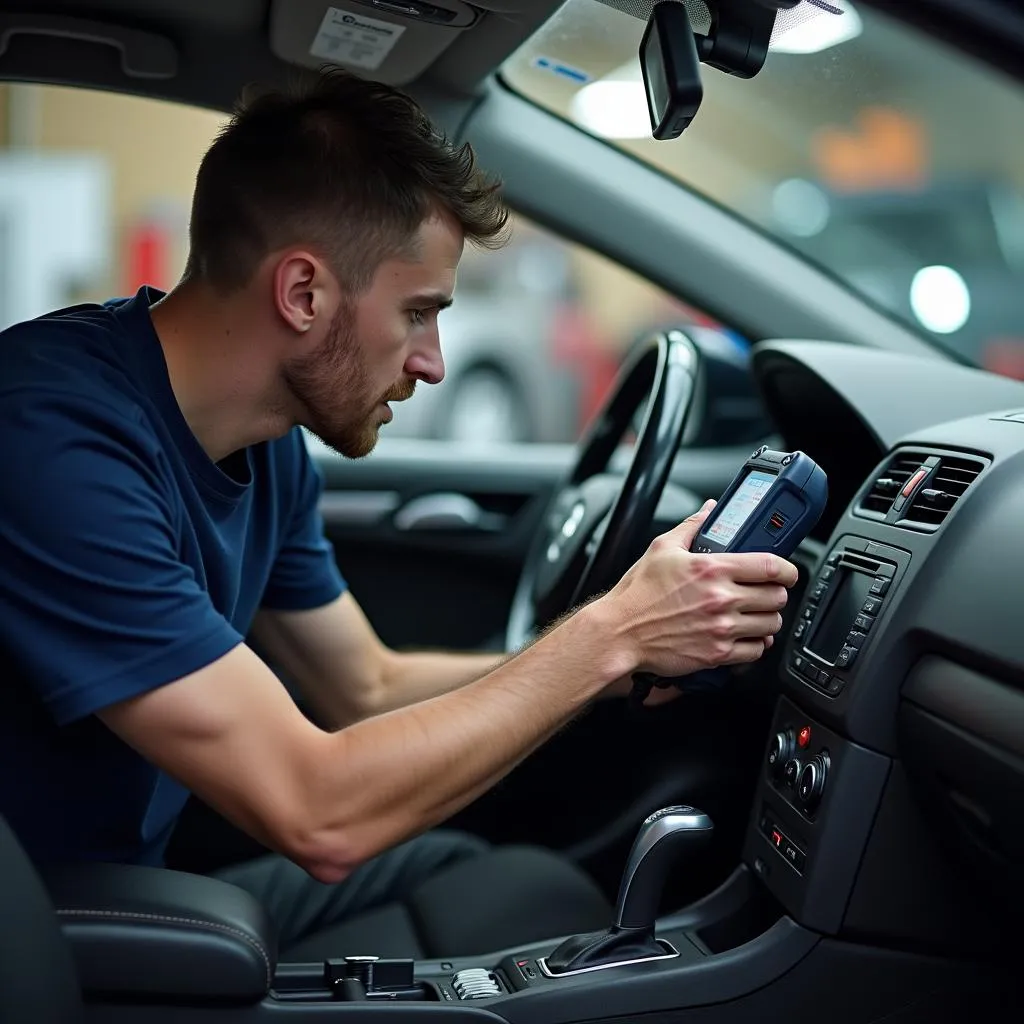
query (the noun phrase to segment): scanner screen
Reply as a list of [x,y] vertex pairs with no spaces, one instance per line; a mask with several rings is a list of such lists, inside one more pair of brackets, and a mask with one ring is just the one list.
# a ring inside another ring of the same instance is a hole
[[718,513],[712,525],[706,532],[705,537],[724,545],[729,544],[769,491],[776,478],[774,474],[754,469],[744,479],[724,507]]

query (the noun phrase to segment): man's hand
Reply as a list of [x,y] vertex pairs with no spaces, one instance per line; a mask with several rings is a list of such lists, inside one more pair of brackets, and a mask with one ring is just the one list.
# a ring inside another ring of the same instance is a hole
[[[632,651],[636,670],[674,678],[712,667],[751,662],[761,657],[782,625],[781,611],[788,600],[788,590],[799,579],[795,565],[777,556],[763,553],[733,554],[692,554],[689,547],[716,503],[709,501],[694,515],[669,532],[658,537],[611,591],[599,599],[621,638]],[[623,681],[616,681],[614,693],[623,687]]]

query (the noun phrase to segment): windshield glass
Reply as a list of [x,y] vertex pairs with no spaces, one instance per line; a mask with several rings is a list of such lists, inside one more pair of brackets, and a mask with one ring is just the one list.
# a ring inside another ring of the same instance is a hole
[[[743,80],[702,65],[704,99],[697,117],[679,140],[653,141],[637,54],[645,22],[599,0],[571,0],[505,65],[503,76],[510,86],[532,100],[665,172],[785,241],[906,322],[979,365],[1024,379],[1024,124],[1024,92],[1019,85],[901,23],[845,0],[834,0],[837,16],[800,4],[812,17],[778,25],[765,67],[754,80]],[[695,32],[707,31],[710,19],[701,4],[687,0]],[[630,9],[632,0],[607,0]]]

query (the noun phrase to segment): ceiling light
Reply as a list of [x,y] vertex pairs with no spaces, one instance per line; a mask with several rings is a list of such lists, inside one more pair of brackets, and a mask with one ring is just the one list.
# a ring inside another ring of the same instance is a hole
[[651,116],[647,109],[647,96],[642,82],[616,82],[603,79],[584,86],[572,99],[572,118],[581,128],[607,139],[638,139],[649,138],[651,134]]
[[936,265],[920,269],[914,276],[910,291],[911,309],[918,320],[928,330],[938,334],[951,334],[961,329],[968,321],[971,310],[971,299],[969,290],[963,277],[951,267]]
[[811,182],[800,179],[790,179],[779,184],[775,189],[772,196],[772,208],[776,222],[791,235],[808,238],[817,235],[826,228],[830,215],[830,206],[828,198],[820,188]]
[[858,37],[862,32],[863,25],[860,15],[847,0],[832,0],[833,5],[841,10],[842,14],[834,14],[821,11],[814,16],[798,22],[772,40],[770,51],[793,54],[812,54],[834,47]]
[[571,115],[579,126],[596,135],[612,139],[625,139],[651,137],[652,129],[646,95],[637,62],[635,70],[625,67],[585,86],[572,98]]

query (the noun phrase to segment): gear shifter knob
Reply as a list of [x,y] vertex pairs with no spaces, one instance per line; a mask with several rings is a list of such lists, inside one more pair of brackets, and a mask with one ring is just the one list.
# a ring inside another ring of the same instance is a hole
[[572,936],[563,941],[542,964],[542,968],[553,977],[597,969],[598,967],[662,959],[666,958],[666,947],[655,936],[655,924],[664,882],[675,860],[684,854],[689,855],[710,841],[714,824],[706,814],[690,806],[676,805],[664,808],[652,814],[642,823],[626,864],[618,896],[615,923],[604,932]]
[[617,901],[615,924],[616,929],[653,929],[664,884],[672,865],[679,859],[690,856],[710,841],[713,833],[713,823],[707,814],[687,805],[676,805],[659,809],[643,821],[624,869]]

